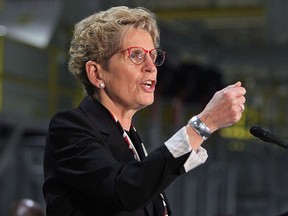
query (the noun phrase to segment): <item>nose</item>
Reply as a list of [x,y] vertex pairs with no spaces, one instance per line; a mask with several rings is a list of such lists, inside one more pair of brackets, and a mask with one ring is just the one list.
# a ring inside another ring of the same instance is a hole
[[151,57],[150,58],[150,54],[149,56],[147,53],[146,58],[144,62],[143,67],[146,73],[147,72],[151,72],[149,73],[157,72],[157,68],[154,63]]

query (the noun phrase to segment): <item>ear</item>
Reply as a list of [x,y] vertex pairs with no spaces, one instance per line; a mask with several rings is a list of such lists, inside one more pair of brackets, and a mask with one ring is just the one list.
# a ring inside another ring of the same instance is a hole
[[93,61],[89,61],[85,64],[85,68],[86,70],[87,76],[89,80],[95,87],[100,88],[101,88],[101,83],[103,83],[102,74],[101,76],[102,67],[97,63]]

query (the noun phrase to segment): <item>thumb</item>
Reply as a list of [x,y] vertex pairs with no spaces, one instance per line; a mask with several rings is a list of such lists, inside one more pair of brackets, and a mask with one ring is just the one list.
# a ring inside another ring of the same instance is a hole
[[239,87],[243,84],[239,81],[235,83],[234,86],[235,87]]
[[231,89],[232,88],[239,87],[243,84],[239,81],[233,84],[229,85],[225,88],[223,90]]

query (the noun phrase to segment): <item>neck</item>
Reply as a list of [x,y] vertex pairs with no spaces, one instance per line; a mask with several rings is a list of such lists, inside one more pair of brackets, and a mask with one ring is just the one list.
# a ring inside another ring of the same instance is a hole
[[132,119],[134,115],[136,112],[136,110],[130,109],[118,104],[111,100],[106,100],[100,97],[96,97],[99,102],[104,106],[111,112],[113,116],[117,118],[123,128],[124,129],[129,131],[131,126]]
[[113,116],[117,118],[124,130],[125,130],[129,131],[130,129],[133,115],[129,115],[129,114],[125,112],[126,113],[117,112],[110,110],[112,109],[107,109],[112,113]]
[[124,130],[129,131],[131,126],[131,119],[120,119],[116,116],[118,119],[120,123]]

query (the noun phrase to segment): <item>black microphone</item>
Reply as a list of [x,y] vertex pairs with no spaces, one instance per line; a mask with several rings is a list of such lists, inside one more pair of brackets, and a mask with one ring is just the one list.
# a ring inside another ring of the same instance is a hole
[[256,126],[252,126],[250,129],[250,133],[254,136],[259,138],[264,141],[267,142],[276,144],[284,148],[288,148],[288,143],[283,141],[272,134],[264,130],[260,127]]

